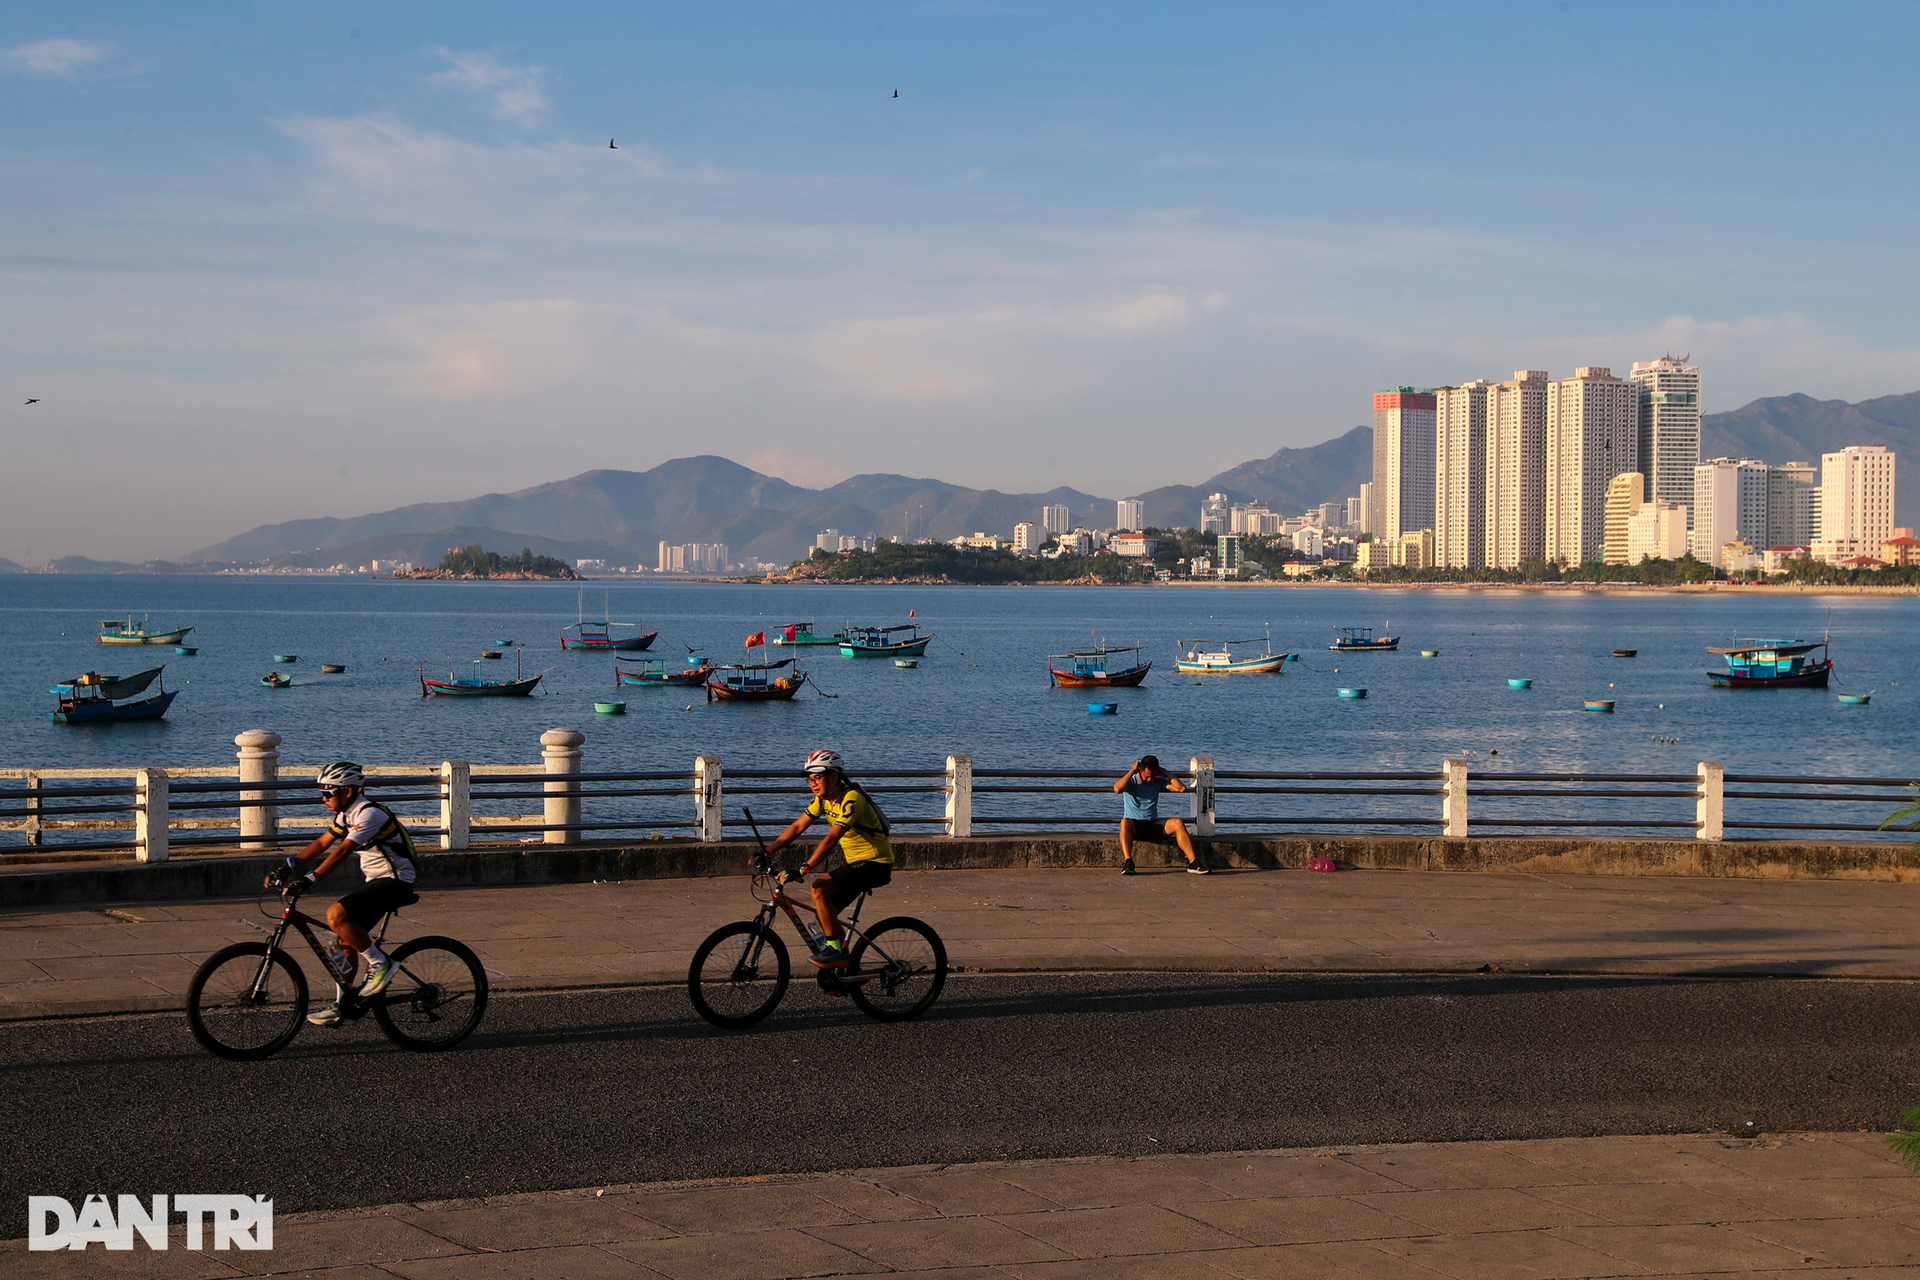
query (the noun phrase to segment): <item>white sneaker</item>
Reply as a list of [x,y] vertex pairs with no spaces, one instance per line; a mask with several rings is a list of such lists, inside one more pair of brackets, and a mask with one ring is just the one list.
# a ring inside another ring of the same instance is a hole
[[339,1004],[336,1002],[325,1006],[309,1014],[306,1020],[312,1025],[324,1027],[336,1026],[341,1022],[342,1017]]
[[389,957],[371,966],[364,981],[357,992],[363,998],[377,995],[386,990],[397,968]]

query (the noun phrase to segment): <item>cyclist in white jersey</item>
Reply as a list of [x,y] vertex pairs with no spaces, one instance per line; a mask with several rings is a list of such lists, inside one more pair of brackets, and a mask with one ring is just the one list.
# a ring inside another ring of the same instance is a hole
[[346,993],[340,981],[351,979],[355,954],[366,956],[369,970],[357,993],[366,998],[380,994],[389,985],[395,967],[368,932],[388,912],[416,903],[414,849],[404,825],[390,811],[363,795],[364,776],[359,764],[342,761],[323,767],[317,779],[325,805],[335,818],[327,830],[300,853],[285,858],[285,877],[294,882],[315,882],[357,852],[366,887],[345,895],[328,909],[326,918],[347,957],[348,972],[336,976],[336,1002],[308,1016],[315,1025],[336,1025],[341,1021],[340,1003]]

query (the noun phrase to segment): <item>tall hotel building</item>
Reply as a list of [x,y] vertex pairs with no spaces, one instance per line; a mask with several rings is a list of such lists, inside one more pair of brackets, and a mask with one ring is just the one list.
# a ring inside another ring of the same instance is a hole
[[1457,386],[1435,389],[1435,533],[1434,566],[1446,568],[1485,568],[1485,504],[1487,413],[1490,383],[1484,379]]
[[1895,507],[1895,455],[1882,444],[1849,447],[1838,452],[1822,454],[1818,520],[1819,525],[1811,557],[1836,561],[1857,556],[1880,556],[1880,543],[1892,535]]
[[1604,551],[1606,494],[1613,476],[1636,470],[1638,389],[1634,383],[1613,376],[1606,367],[1578,367],[1571,378],[1549,384],[1547,398],[1545,501],[1545,557],[1571,566],[1601,560]]
[[1631,379],[1638,389],[1638,414],[1636,451],[1638,468],[1646,477],[1645,500],[1666,502],[1694,508],[1694,469],[1700,464],[1701,413],[1699,368],[1667,355],[1657,360],[1632,364]]
[[1140,531],[1144,529],[1144,502],[1139,499],[1123,499],[1116,502],[1116,531]]
[[1516,372],[1513,380],[1488,388],[1486,404],[1484,516],[1484,550],[1487,566],[1518,570],[1528,561],[1544,558],[1545,508],[1544,496],[1547,402],[1550,380],[1547,371],[1523,370]]
[[1435,394],[1398,386],[1373,395],[1373,472],[1369,531],[1380,539],[1397,539],[1404,533],[1434,527],[1435,437]]

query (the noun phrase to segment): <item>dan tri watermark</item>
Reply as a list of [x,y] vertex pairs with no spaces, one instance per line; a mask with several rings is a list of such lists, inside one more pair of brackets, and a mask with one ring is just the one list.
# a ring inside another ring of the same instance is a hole
[[[29,1196],[28,1201],[29,1251],[84,1250],[96,1242],[109,1251],[133,1250],[136,1236],[152,1251],[169,1248],[169,1196],[155,1195],[144,1205],[140,1197],[122,1194],[112,1206],[105,1195],[89,1195],[78,1210],[65,1198],[54,1196]],[[263,1196],[229,1195],[179,1195],[171,1197],[171,1212],[185,1216],[185,1248],[200,1251],[208,1234],[204,1227],[211,1222],[212,1249],[269,1250],[273,1247],[273,1201]]]

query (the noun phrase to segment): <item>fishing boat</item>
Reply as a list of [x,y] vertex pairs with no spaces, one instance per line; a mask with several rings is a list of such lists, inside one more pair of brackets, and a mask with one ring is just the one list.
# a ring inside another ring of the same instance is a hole
[[[850,627],[845,630],[839,643],[839,651],[843,657],[919,657],[924,655],[927,646],[934,637],[930,634],[921,634],[916,624],[910,623],[892,627]],[[907,632],[911,635],[894,638],[899,632]]]
[[263,687],[274,688],[281,688],[290,687],[293,683],[292,677],[281,672],[270,672],[261,679],[260,683]]
[[[1136,687],[1142,683],[1152,666],[1152,660],[1139,661],[1141,646],[1116,646],[1102,645],[1096,648],[1048,656],[1050,685],[1069,688],[1110,687]],[[1130,664],[1115,670],[1115,655],[1133,655]]]
[[[162,666],[124,678],[89,672],[50,688],[59,700],[56,709],[49,713],[51,720],[62,723],[96,723],[161,719],[178,693],[165,691]],[[154,696],[136,701],[126,701],[142,693],[157,680],[161,681],[159,692]]]
[[1270,635],[1260,639],[1244,640],[1180,640],[1177,646],[1185,650],[1184,656],[1176,661],[1176,671],[1188,674],[1211,673],[1264,673],[1280,671],[1290,655],[1273,652]]
[[777,629],[771,643],[776,646],[804,647],[809,646],[838,646],[845,637],[843,632],[824,637],[814,633],[815,623],[808,621],[791,623]]
[[345,664],[322,664],[321,669],[322,673],[329,674],[340,674],[345,673],[346,669]]
[[[524,679],[517,660],[515,678],[511,680],[489,680],[477,675],[462,677],[455,677],[450,662],[448,679],[444,681],[425,677],[423,665],[420,670],[421,696],[490,697],[529,696],[540,683],[546,673],[542,672]],[[474,660],[477,666],[481,660]]]
[[1705,652],[1727,658],[1727,670],[1707,672],[1714,686],[1742,688],[1827,687],[1833,666],[1828,653],[1829,641],[1808,642],[1800,640],[1746,639],[1727,647],[1710,647]]
[[1590,712],[1614,713],[1616,704],[1613,700],[1585,700],[1584,709]]
[[1637,656],[1637,649],[1631,648],[1617,648],[1612,651],[1612,656],[1623,658],[1631,658]]
[[[751,664],[726,664],[714,668],[705,681],[708,701],[771,701],[792,699],[807,680],[807,675],[795,666],[797,659],[787,658],[773,663]],[[780,670],[792,666],[791,673]]]
[[1343,652],[1376,651],[1392,651],[1397,649],[1398,638],[1390,635],[1374,636],[1371,627],[1340,627],[1335,629],[1341,634],[1329,647],[1330,651]]
[[669,668],[665,658],[642,659],[638,669],[615,666],[616,686],[626,685],[659,687],[702,684],[717,668],[702,655],[690,650],[683,668],[676,670]]
[[137,625],[130,616],[124,620],[110,620],[103,622],[98,638],[98,643],[122,645],[176,645],[194,628],[190,626],[164,631],[154,631],[145,617]]
[[576,622],[562,627],[560,633],[562,650],[617,651],[643,651],[649,648],[657,637],[658,631],[627,635],[615,634],[615,628],[629,628],[638,633],[642,623],[611,623],[610,615],[600,623],[588,623],[584,621],[582,596],[580,617]]

